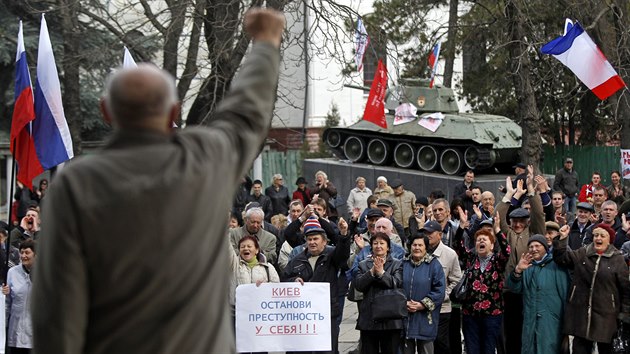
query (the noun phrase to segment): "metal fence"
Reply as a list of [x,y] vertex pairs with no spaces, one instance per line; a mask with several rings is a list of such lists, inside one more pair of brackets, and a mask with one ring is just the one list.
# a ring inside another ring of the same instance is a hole
[[557,147],[551,146],[544,146],[544,160],[541,166],[541,170],[546,174],[555,174],[563,165],[565,157],[572,157],[574,161],[574,168],[578,172],[580,184],[589,183],[593,172],[597,171],[601,173],[602,181],[603,185],[609,185],[611,172],[620,170],[620,148],[616,146],[561,146]]
[[[273,151],[268,150],[262,152],[262,180],[264,188],[272,184],[272,176],[277,173],[283,174],[284,184],[289,190],[291,192],[296,189],[295,183],[302,170],[302,163],[301,152],[298,150],[289,150],[285,152]],[[310,183],[313,177],[305,176]],[[250,177],[254,173],[250,171]]]

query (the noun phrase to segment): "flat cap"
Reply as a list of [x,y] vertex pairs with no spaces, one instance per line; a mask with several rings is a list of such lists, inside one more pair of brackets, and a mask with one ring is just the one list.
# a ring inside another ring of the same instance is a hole
[[379,206],[387,206],[393,208],[394,206],[391,200],[384,198],[380,198],[382,199],[378,199],[376,205]]
[[551,221],[547,221],[545,224],[545,228],[557,231],[561,230],[560,229],[560,227],[558,223]]
[[376,208],[371,208],[369,209],[368,210],[366,216],[369,220],[369,218],[380,217],[378,218],[383,217],[385,216],[383,212],[380,209]]
[[577,208],[580,209],[582,209],[591,212],[591,213],[595,211],[593,205],[587,202],[581,202],[577,204]]
[[509,218],[517,218],[515,219],[522,218],[529,218],[530,216],[530,214],[528,210],[523,208],[516,208],[518,209],[514,209],[513,211],[509,213]]
[[479,226],[488,225],[493,226],[494,224],[494,220],[491,218],[487,219],[486,219],[480,222]]
[[403,183],[401,179],[394,179],[390,185],[393,189],[397,188],[403,185]]

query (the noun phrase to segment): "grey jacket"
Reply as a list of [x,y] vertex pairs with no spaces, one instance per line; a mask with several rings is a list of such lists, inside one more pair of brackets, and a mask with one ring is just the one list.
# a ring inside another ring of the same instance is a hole
[[270,126],[279,68],[279,50],[268,44],[255,44],[209,126],[185,129],[169,135],[132,131],[118,131],[100,153],[74,159],[57,175],[44,202],[43,228],[36,269],[37,278],[33,288],[33,321],[36,353],[234,353],[235,345],[228,304],[230,272],[227,268],[229,254],[224,245],[227,226],[226,214],[239,182],[258,153]]
[[562,168],[556,172],[553,186],[553,190],[563,192],[566,196],[571,197],[576,197],[580,190],[578,174],[573,168],[571,171],[568,171],[564,168]]

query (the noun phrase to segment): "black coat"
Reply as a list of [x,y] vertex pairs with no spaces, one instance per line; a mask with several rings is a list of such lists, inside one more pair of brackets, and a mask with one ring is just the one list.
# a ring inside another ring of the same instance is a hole
[[360,330],[394,330],[403,328],[403,323],[402,319],[398,319],[379,321],[372,320],[372,300],[376,294],[386,289],[402,288],[402,261],[395,259],[388,253],[386,261],[384,265],[384,272],[383,276],[379,278],[372,275],[370,270],[373,266],[373,259],[369,258],[364,260],[359,263],[359,269],[356,277],[354,281],[355,289],[364,293],[364,299],[359,304],[359,314],[356,328]]
[[617,329],[617,317],[622,312],[626,314],[630,313],[630,285],[628,269],[622,254],[610,244],[607,249],[601,256],[596,253],[592,244],[573,250],[567,249],[567,239],[561,240],[557,237],[553,242],[553,252],[554,260],[559,266],[568,268],[573,270],[572,281],[564,314],[564,333],[599,342],[610,343]]
[[299,277],[305,282],[326,282],[330,284],[331,317],[334,318],[341,315],[341,310],[338,300],[338,276],[339,270],[344,268],[350,253],[350,237],[339,237],[337,245],[332,248],[326,248],[318,258],[313,270],[308,260],[309,256],[308,249],[298,255],[288,263],[282,276],[282,282],[290,282]]

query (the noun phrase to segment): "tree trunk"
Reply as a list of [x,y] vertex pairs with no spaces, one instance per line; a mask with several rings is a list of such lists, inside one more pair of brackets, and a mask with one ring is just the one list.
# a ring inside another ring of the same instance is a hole
[[[630,41],[628,30],[630,26],[630,22],[628,19],[629,13],[623,13],[623,8],[629,9],[625,0],[618,0],[612,5],[613,13],[613,19],[618,48],[617,49],[619,57],[618,58],[616,68],[619,74],[628,82],[627,70],[630,66],[630,48],[628,48]],[[618,119],[621,123],[620,144],[622,149],[630,149],[630,101],[628,89],[624,88],[618,92],[615,96],[618,103],[617,110]]]
[[163,47],[164,51],[163,65],[163,69],[169,72],[175,77],[177,77],[178,51],[178,47],[184,24],[186,11],[189,1],[183,0],[172,0],[170,1],[166,1],[169,7],[170,15],[170,20],[168,25],[164,34],[164,43]]
[[524,28],[524,15],[520,12],[521,0],[508,0],[506,8],[507,25],[511,40],[509,47],[512,60],[513,77],[518,106],[517,116],[521,122],[522,132],[522,139],[521,158],[522,162],[538,166],[542,150],[540,128],[540,119],[533,88],[531,81],[530,65],[531,65],[527,50],[527,43],[524,42],[526,35]]
[[443,80],[443,87],[452,87],[452,81],[454,69],[454,65],[457,37],[458,9],[458,0],[451,0],[449,7],[448,35],[448,39],[446,43],[444,54],[445,62],[445,66]]
[[63,85],[63,98],[64,112],[70,129],[75,155],[80,155],[82,151],[82,142],[81,135],[82,117],[80,105],[80,65],[79,61],[80,55],[80,39],[81,33],[78,27],[79,2],[70,0],[59,0],[59,8],[62,28],[64,53],[61,65],[63,74],[60,81]]

